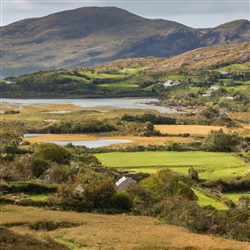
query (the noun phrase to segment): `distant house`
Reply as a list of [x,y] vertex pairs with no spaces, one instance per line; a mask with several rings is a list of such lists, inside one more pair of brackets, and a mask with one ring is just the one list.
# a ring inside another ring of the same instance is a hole
[[176,81],[169,79],[171,80],[169,80],[164,83],[159,82],[161,83],[157,83],[161,85],[162,85],[166,88],[176,86],[181,84],[182,83],[178,80],[174,80]]
[[117,188],[118,189],[122,189],[128,185],[134,183],[138,183],[131,177],[127,177],[123,176],[125,177],[120,178],[115,184]]
[[232,100],[234,100],[234,97],[230,96],[228,97],[223,97],[223,99]]
[[231,72],[225,71],[221,71],[219,72],[221,76],[228,76],[230,73]]
[[211,97],[211,92],[206,92],[201,96],[206,97]]
[[216,91],[220,89],[220,86],[211,86],[209,89]]
[[4,83],[8,84],[15,84],[15,82],[10,81],[8,81]]

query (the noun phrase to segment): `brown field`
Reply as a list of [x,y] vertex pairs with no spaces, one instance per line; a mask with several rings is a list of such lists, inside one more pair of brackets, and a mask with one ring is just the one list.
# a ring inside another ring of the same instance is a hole
[[51,238],[61,237],[65,240],[70,240],[76,243],[86,245],[78,249],[135,249],[145,250],[150,249],[169,249],[174,250],[178,249],[209,250],[217,249],[232,250],[246,250],[250,249],[250,243],[241,242],[223,239],[208,235],[200,235],[192,233],[183,228],[175,226],[161,224],[156,218],[137,216],[123,215],[106,215],[83,213],[55,211],[45,210],[41,208],[29,207],[22,207],[10,205],[5,205],[1,210],[1,223],[20,222],[26,221],[33,222],[41,220],[66,221],[70,222],[83,223],[83,225],[77,227],[60,229],[50,232],[29,230],[27,227],[19,226],[10,228],[17,233],[24,235],[28,234],[40,239],[50,236]]
[[[112,140],[130,140],[134,142],[128,143],[127,142],[126,145],[145,145],[151,144],[164,145],[164,143],[169,142],[178,142],[182,143],[194,141],[193,138],[173,137],[148,137],[126,136],[116,136],[112,137],[108,136],[109,137],[105,137],[105,139]],[[71,141],[92,140],[97,140],[100,136],[93,135],[79,134],[53,134],[49,135],[41,136],[37,137],[33,137],[23,138],[24,141],[28,141],[31,143],[39,143],[54,140],[62,141],[66,140]],[[125,144],[120,144],[116,144],[116,146],[121,145],[125,145]]]
[[181,134],[188,133],[191,135],[206,135],[212,130],[218,130],[222,128],[224,132],[236,132],[243,135],[243,134],[247,135],[246,134],[250,135],[250,127],[248,126],[247,126],[243,128],[235,128],[233,129],[225,127],[219,126],[215,126],[197,125],[155,125],[155,128],[161,132],[161,133],[176,134]]

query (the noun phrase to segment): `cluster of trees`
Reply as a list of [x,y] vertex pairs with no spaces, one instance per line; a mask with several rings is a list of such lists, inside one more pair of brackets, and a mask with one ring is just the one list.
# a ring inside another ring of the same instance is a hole
[[223,129],[221,129],[217,131],[212,130],[205,139],[203,143],[203,148],[205,151],[224,152],[230,152],[237,151],[236,148],[240,143],[241,141],[241,139],[237,133],[225,133],[224,134]]
[[72,122],[64,122],[51,124],[45,127],[39,128],[31,128],[30,127],[29,132],[36,133],[53,133],[57,134],[64,133],[90,133],[109,132],[114,131],[116,130],[115,126],[107,122],[98,120],[86,120],[88,121],[74,123]]
[[121,120],[131,122],[142,122],[140,123],[150,122],[153,124],[176,124],[176,118],[167,117],[165,116],[161,116],[149,113],[143,113],[145,114],[138,116],[140,115],[135,116],[129,115],[126,114],[122,116]]

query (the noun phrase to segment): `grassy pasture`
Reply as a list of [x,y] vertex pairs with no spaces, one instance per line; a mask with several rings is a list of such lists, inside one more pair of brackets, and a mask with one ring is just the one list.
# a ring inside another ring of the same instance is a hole
[[[250,198],[250,194],[249,194],[246,192],[241,192],[237,193],[225,193],[226,196],[230,199],[236,204],[240,203],[239,202],[239,198],[243,196],[249,196]],[[250,192],[250,187],[249,190]]]
[[243,175],[250,170],[250,166],[242,160],[231,154],[227,153],[199,152],[190,151],[188,152],[119,152],[96,154],[95,155],[104,166],[125,169],[133,171],[151,173],[155,172],[161,168],[167,167],[173,170],[184,174],[188,174],[188,169],[192,166],[199,170],[199,177],[207,179],[229,178],[233,176]]
[[249,70],[249,66],[242,64],[232,64],[224,67],[218,68],[214,71],[226,71],[230,70],[228,71],[244,70]]
[[138,90],[138,86],[137,84],[121,83],[115,83],[111,84],[99,84],[99,86],[104,88],[110,91],[116,92],[127,91],[131,91]]
[[170,250],[185,249],[208,250],[215,249],[234,250],[249,249],[250,244],[231,240],[228,240],[207,235],[200,235],[192,233],[185,229],[177,226],[161,224],[156,218],[137,216],[125,215],[106,215],[83,213],[57,211],[53,211],[32,207],[22,207],[10,205],[1,207],[1,224],[8,223],[33,222],[46,220],[49,221],[64,221],[83,224],[79,226],[68,228],[61,228],[50,232],[30,230],[24,226],[15,226],[8,229],[20,235],[29,235],[34,238],[41,240],[48,237],[65,245],[72,249],[119,249],[123,250],[132,249],[143,249],[147,250],[154,249],[172,249]]
[[195,194],[198,198],[198,204],[202,207],[209,205],[211,205],[218,210],[224,210],[228,209],[228,207],[222,203],[203,194],[197,190],[193,189],[193,190]]

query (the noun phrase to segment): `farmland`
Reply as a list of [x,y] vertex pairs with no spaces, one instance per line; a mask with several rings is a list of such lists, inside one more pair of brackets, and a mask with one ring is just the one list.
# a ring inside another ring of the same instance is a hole
[[105,166],[124,169],[132,171],[139,171],[151,173],[155,172],[159,169],[164,168],[169,168],[175,171],[180,172],[186,174],[188,173],[188,169],[192,166],[198,169],[201,178],[210,179],[229,178],[233,176],[242,175],[248,173],[250,169],[248,163],[247,165],[244,161],[232,154],[224,153],[202,152],[131,152],[115,152],[111,153],[95,154],[95,155]]
[[215,126],[197,125],[155,125],[155,128],[161,132],[161,133],[176,134],[182,134],[187,133],[191,135],[206,135],[212,130],[217,130],[222,129],[227,132],[236,132],[240,134],[249,134],[250,132],[250,127],[248,126],[246,126],[242,128],[229,128],[221,126]]
[[[169,60],[149,58],[145,59],[124,59],[92,68],[59,69],[55,71],[44,71],[9,79],[17,84],[5,84],[3,79],[0,83],[5,97],[75,98],[94,97],[93,99],[66,100],[48,99],[42,101],[36,100],[25,100],[23,104],[15,100],[1,104],[1,115],[0,148],[1,152],[0,191],[2,206],[2,231],[3,241],[7,244],[10,235],[13,242],[25,242],[26,240],[35,245],[48,244],[46,249],[58,249],[58,243],[69,249],[165,249],[247,249],[250,245],[239,241],[250,241],[249,208],[250,146],[249,107],[249,68],[247,63],[238,64],[222,63],[214,64],[210,67],[197,70],[194,62],[179,69],[179,57],[172,59],[174,68],[169,72],[162,63],[170,63]],[[126,140],[126,143],[94,147],[73,144],[73,141],[93,141],[97,140]],[[131,177],[137,182],[119,191],[115,183],[123,177]],[[67,146],[60,146],[45,141],[66,141]],[[182,83],[169,87],[163,85],[168,82],[178,81]],[[132,97],[152,97],[144,102],[139,99],[133,101]],[[219,72],[223,70],[231,71],[225,76]],[[34,231],[32,227],[39,227],[47,229]],[[23,137],[24,134],[36,134],[32,137]],[[45,231],[51,227],[58,227],[53,231]],[[84,106],[78,103],[83,102],[92,104]],[[218,90],[211,90],[211,86],[216,86]],[[238,242],[227,240],[237,238]],[[96,97],[116,97],[112,99]],[[194,233],[209,234],[205,236]],[[211,61],[203,62],[211,65]],[[216,236],[227,238],[223,240]],[[134,106],[127,106],[127,102]]]

